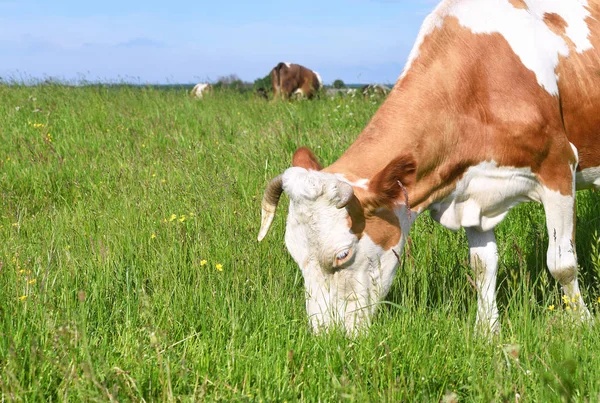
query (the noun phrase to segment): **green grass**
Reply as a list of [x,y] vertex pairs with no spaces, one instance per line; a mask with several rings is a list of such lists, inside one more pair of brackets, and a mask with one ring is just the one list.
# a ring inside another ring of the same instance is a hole
[[[368,334],[351,340],[338,333],[315,337],[308,329],[304,305],[303,278],[282,243],[287,204],[284,196],[272,230],[263,243],[257,243],[262,192],[267,181],[289,166],[294,149],[304,144],[312,148],[325,165],[334,161],[360,132],[379,105],[368,100],[321,99],[312,102],[274,103],[230,93],[219,93],[198,103],[179,90],[125,87],[77,87],[50,86],[0,86],[0,401],[201,401],[438,401],[453,392],[462,401],[514,401],[517,392],[524,401],[600,400],[600,326],[574,324],[561,304],[558,287],[545,270],[547,236],[541,206],[519,205],[497,229],[500,255],[499,298],[502,321],[502,334],[490,342],[474,335],[476,297],[470,282],[465,232],[450,233],[423,214],[411,231],[411,243],[390,293]],[[600,261],[596,233],[600,211],[600,199],[594,192],[579,193],[577,236],[584,296],[595,318],[598,314]]]

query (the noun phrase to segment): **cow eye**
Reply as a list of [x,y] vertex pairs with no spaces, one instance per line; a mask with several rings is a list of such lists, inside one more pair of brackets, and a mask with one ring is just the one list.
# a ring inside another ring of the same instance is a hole
[[337,256],[336,256],[338,260],[342,260],[346,258],[349,254],[350,252],[349,250],[345,250],[337,254]]
[[336,254],[335,259],[335,264],[333,264],[337,267],[343,264],[349,260],[351,256],[351,249],[346,249]]

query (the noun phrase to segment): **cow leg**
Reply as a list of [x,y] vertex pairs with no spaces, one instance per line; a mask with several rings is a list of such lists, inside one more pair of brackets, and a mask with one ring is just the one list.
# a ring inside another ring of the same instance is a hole
[[549,243],[547,253],[547,263],[550,273],[561,285],[564,293],[563,300],[574,314],[584,319],[590,318],[590,314],[581,296],[577,278],[578,266],[575,245],[575,192],[574,185],[572,195],[564,195],[557,191],[545,189],[542,194],[542,202],[544,207],[549,238]]
[[470,264],[474,273],[478,296],[478,305],[476,327],[481,330],[487,335],[498,333],[499,329],[498,316],[498,311],[496,303],[496,280],[498,265],[498,256],[495,236],[493,230],[481,232],[473,228],[465,228],[469,244],[470,252]]

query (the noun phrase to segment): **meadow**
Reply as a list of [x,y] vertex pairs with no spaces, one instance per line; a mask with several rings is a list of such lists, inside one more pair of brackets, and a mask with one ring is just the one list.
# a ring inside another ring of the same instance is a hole
[[[287,201],[283,196],[272,230],[261,244],[256,241],[260,220],[260,202],[266,182],[289,167],[294,149],[308,145],[325,165],[334,161],[355,139],[379,106],[379,100],[354,98],[320,99],[308,102],[271,102],[223,90],[200,102],[190,98],[184,90],[121,86],[1,85],[0,98],[0,401],[276,401],[507,401],[600,401],[600,329],[596,319],[589,325],[573,322],[557,285],[545,268],[547,237],[542,208],[532,203],[515,208],[497,229],[500,259],[498,296],[502,323],[501,334],[490,341],[475,334],[476,294],[471,279],[465,231],[453,233],[434,223],[426,212],[417,219],[392,289],[368,332],[352,340],[337,332],[314,337],[307,326],[302,275],[286,250],[283,240]],[[600,311],[600,264],[598,235],[600,198],[594,191],[578,193],[577,249],[580,261],[583,296],[595,319]]]

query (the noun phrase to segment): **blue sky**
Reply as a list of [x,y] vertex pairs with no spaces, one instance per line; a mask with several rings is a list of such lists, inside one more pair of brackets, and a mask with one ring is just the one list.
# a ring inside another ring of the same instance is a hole
[[145,83],[188,83],[216,80],[219,76],[235,74],[248,81],[264,76],[280,61],[299,63],[318,71],[327,84],[340,77],[346,82],[374,82],[393,83],[399,75],[425,16],[435,5],[436,0],[315,0],[258,2],[245,0],[119,0],[0,0],[0,77],[22,79],[53,77],[69,80],[117,81],[122,79]]

